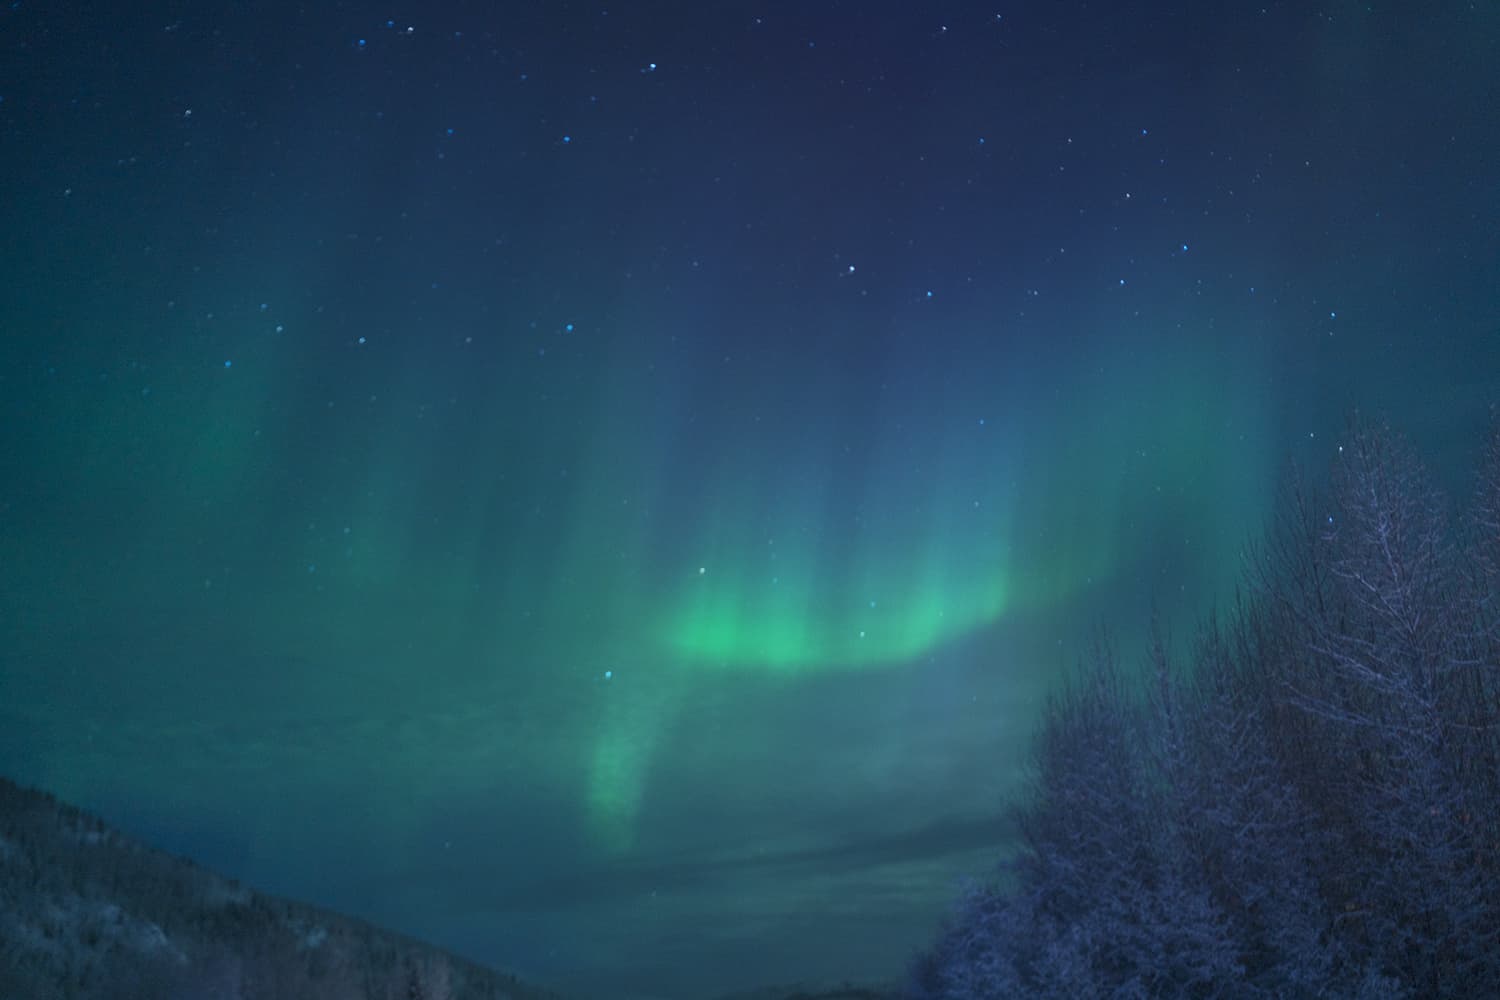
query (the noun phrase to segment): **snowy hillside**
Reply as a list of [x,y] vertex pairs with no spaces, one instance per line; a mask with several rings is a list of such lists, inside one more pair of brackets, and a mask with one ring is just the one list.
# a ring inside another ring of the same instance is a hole
[[545,1000],[555,995],[416,941],[331,912],[258,893],[185,860],[146,847],[111,829],[92,815],[0,778],[0,997],[45,1000],[261,1000],[302,997],[407,1000]]

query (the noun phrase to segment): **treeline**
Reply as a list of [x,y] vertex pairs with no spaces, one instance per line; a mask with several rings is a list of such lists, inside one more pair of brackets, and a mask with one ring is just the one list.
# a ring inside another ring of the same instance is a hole
[[1285,488],[1266,541],[1249,555],[1244,587],[1232,613],[1204,625],[1183,665],[1156,628],[1142,670],[1124,667],[1107,641],[1101,641],[1073,684],[1052,700],[1033,747],[1032,785],[1012,809],[1024,847],[985,883],[972,885],[913,972],[912,994],[921,1000],[1021,997],[1500,997],[1500,422],[1493,423],[1466,512],[1455,518],[1403,437],[1355,418],[1323,489],[1312,491],[1295,479]]
[[304,997],[342,1000],[556,1000],[552,994],[421,943],[333,913],[254,892],[187,861],[139,845],[91,815],[0,778],[0,997],[54,1000],[281,1000]]

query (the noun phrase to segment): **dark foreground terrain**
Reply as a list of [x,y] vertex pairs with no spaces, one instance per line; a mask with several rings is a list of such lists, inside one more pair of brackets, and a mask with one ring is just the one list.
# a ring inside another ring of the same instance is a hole
[[[191,862],[148,847],[115,830],[94,815],[0,777],[0,1000],[485,1000],[561,1000],[561,995],[421,942],[327,910],[256,892]],[[894,994],[852,986],[769,988],[723,998],[727,1000],[894,1000]]]
[[388,1000],[544,1000],[558,995],[417,941],[326,910],[258,893],[183,859],[141,845],[90,814],[0,778],[0,997],[45,1000],[266,1000],[273,998],[354,997]]

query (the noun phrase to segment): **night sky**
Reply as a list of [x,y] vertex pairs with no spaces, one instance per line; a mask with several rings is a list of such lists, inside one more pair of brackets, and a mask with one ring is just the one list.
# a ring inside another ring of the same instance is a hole
[[996,861],[1010,840],[1000,814],[1043,699],[1105,624],[1133,659],[1154,605],[1180,636],[1232,590],[1289,461],[1322,468],[1354,406],[1404,429],[1458,492],[1500,383],[1500,8],[1492,3],[948,3],[884,2],[126,4],[13,2],[0,14],[0,771],[98,811],[127,830],[265,889],[348,911],[583,996],[688,999],[771,981],[894,976],[931,934],[959,876]]

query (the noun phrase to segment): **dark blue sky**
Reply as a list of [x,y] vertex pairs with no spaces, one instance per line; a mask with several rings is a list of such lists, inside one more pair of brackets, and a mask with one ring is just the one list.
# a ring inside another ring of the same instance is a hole
[[1006,850],[1002,812],[1041,701],[1103,622],[1129,655],[1154,604],[1180,632],[1229,593],[1289,460],[1322,468],[1354,406],[1405,428],[1458,491],[1499,388],[1500,15],[1489,5],[795,3],[695,4],[131,5],[13,3],[0,12],[0,215],[6,290],[0,309],[0,769],[263,888],[350,911],[583,995],[689,998],[772,980],[889,977],[929,936],[958,878]]

